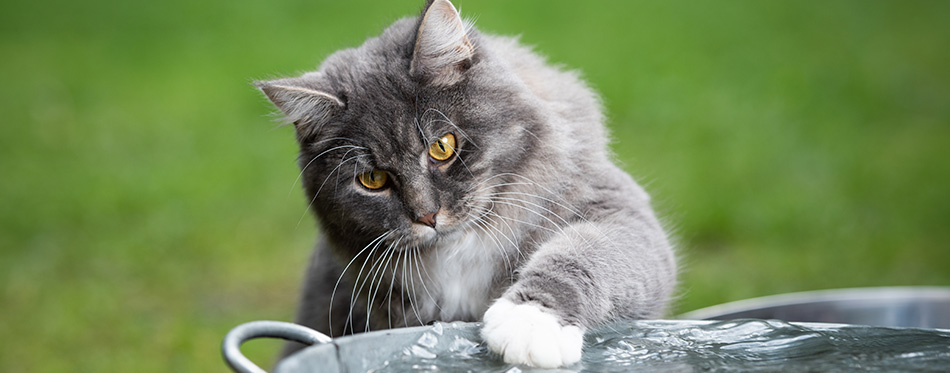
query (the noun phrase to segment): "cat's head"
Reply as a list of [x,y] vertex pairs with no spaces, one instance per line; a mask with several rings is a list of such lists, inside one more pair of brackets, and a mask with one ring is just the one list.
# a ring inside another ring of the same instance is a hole
[[361,246],[373,241],[400,242],[402,247],[426,246],[470,228],[494,207],[488,197],[500,186],[512,182],[511,175],[519,174],[537,146],[542,128],[536,128],[538,114],[526,101],[523,84],[490,50],[481,48],[479,33],[461,19],[449,0],[431,1],[420,17],[400,20],[376,37],[357,48],[335,52],[314,72],[298,77],[256,83],[296,128],[303,180],[310,203],[331,239]]

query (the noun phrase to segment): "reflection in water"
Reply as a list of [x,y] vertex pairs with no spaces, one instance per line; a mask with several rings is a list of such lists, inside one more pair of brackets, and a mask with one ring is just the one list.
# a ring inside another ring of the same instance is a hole
[[[698,371],[717,370],[770,371],[789,369],[800,371],[860,370],[885,371],[940,371],[950,367],[950,330],[909,329],[821,324],[795,324],[766,320],[737,320],[716,322],[667,321],[643,321],[619,323],[603,326],[588,333],[582,362],[568,367],[562,371],[623,372],[634,370],[653,371]],[[434,371],[520,372],[532,369],[507,365],[487,349],[478,336],[479,324],[438,324],[422,335],[415,344],[398,349],[372,372],[415,370]]]

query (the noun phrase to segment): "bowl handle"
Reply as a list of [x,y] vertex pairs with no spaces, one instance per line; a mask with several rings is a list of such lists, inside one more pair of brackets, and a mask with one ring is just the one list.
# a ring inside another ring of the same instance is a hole
[[225,361],[234,372],[245,373],[266,373],[241,353],[240,345],[249,340],[257,338],[279,338],[311,345],[330,342],[331,338],[321,333],[306,327],[288,322],[268,321],[253,321],[236,326],[226,334],[222,344],[222,353]]

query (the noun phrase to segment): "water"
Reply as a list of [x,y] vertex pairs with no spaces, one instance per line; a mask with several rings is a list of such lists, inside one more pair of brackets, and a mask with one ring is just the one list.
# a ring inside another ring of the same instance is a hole
[[[567,372],[690,371],[779,371],[783,370],[806,371],[945,371],[950,370],[950,330],[889,328],[822,324],[792,324],[776,321],[752,320],[715,322],[669,321],[639,321],[612,324],[588,332],[582,362],[560,370]],[[506,364],[488,350],[478,335],[479,324],[453,323],[449,324],[437,323],[405,346],[387,346],[390,352],[376,351],[384,346],[372,345],[376,359],[363,359],[360,370],[379,372],[403,372],[408,370],[436,372],[528,372],[531,368]]]

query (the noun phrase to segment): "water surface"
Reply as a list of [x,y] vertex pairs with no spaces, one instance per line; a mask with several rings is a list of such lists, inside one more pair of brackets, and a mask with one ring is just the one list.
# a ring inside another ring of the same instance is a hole
[[[561,370],[567,372],[626,372],[634,370],[651,371],[719,371],[723,370],[764,371],[788,370],[805,371],[859,370],[872,371],[946,371],[950,365],[950,330],[890,328],[825,324],[795,324],[766,320],[737,320],[716,322],[667,321],[639,321],[610,324],[591,331],[587,335],[582,361]],[[506,364],[488,350],[478,335],[479,324],[437,323],[410,345],[397,347],[376,365],[367,368],[376,372],[428,371],[517,372],[534,370],[527,367]]]

